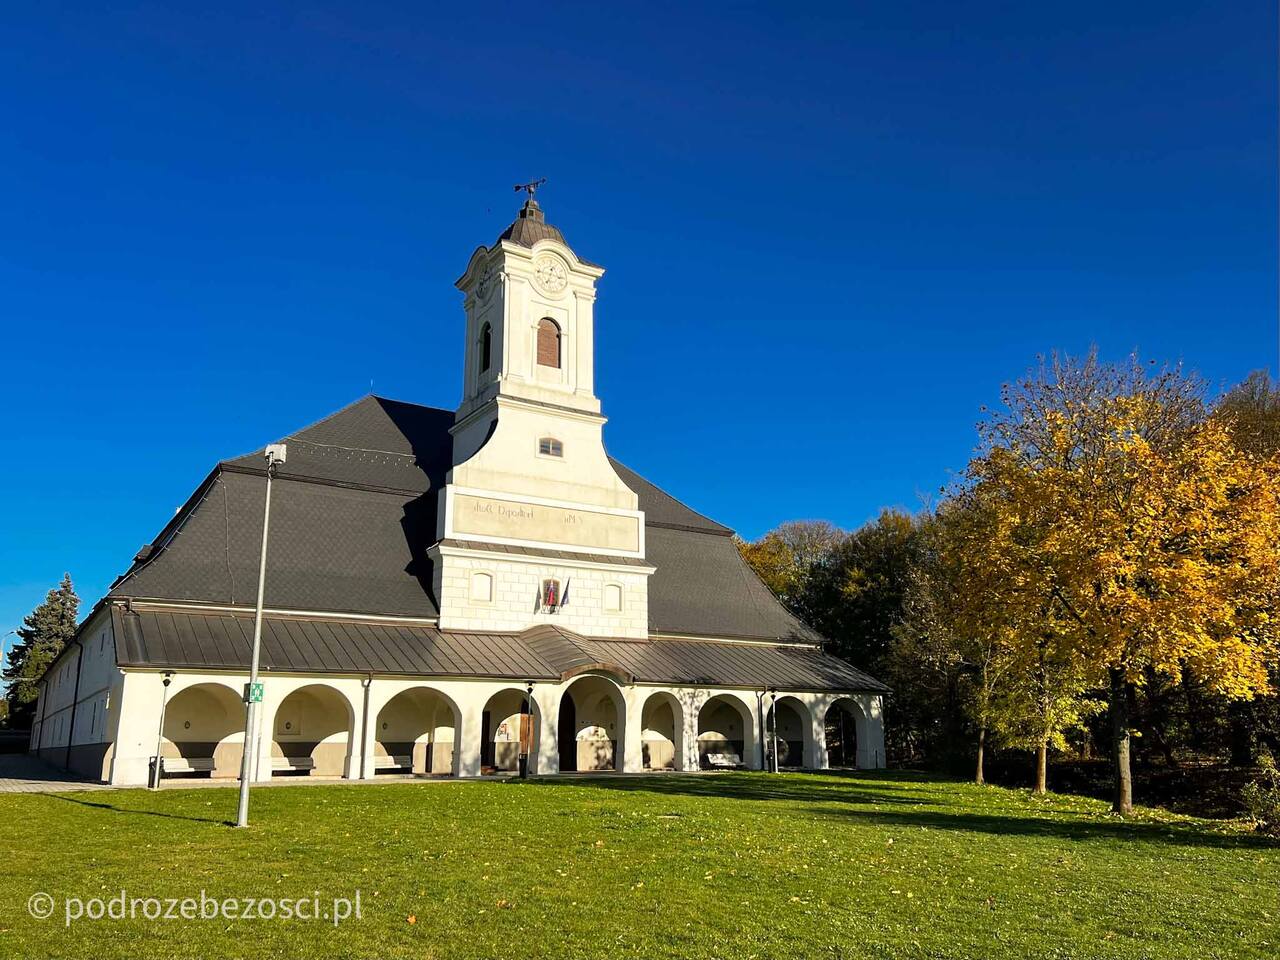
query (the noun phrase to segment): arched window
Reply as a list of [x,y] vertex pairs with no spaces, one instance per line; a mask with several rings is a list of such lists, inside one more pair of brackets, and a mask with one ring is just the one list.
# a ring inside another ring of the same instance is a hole
[[622,608],[622,588],[620,584],[610,583],[605,585],[603,593],[603,607],[606,612],[620,612]]
[[549,318],[544,318],[538,323],[536,357],[538,365],[559,368],[561,364],[561,330],[558,324]]
[[488,371],[491,365],[492,353],[492,327],[487,321],[482,327],[480,341],[480,373]]
[[563,446],[562,442],[554,438],[548,437],[539,438],[538,447],[539,455],[555,457],[563,457]]

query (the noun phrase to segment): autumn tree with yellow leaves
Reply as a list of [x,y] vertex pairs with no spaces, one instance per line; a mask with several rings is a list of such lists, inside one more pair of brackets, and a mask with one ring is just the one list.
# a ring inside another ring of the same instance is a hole
[[[1051,637],[1055,654],[1083,684],[1090,670],[1105,672],[1109,694],[1115,778],[1114,809],[1124,814],[1132,810],[1128,685],[1142,683],[1147,669],[1174,677],[1189,674],[1226,697],[1248,699],[1268,689],[1268,666],[1277,656],[1276,614],[1280,588],[1280,472],[1276,460],[1238,449],[1223,422],[1206,417],[1201,383],[1175,369],[1154,369],[1133,359],[1123,365],[1102,364],[1093,353],[1082,360],[1055,357],[1003,392],[1004,408],[982,424],[984,449],[970,466],[971,483],[1003,513],[1007,537],[992,546],[988,570],[1013,578],[1006,587],[1025,646]],[[1030,627],[1039,617],[1044,629],[1039,635]]]
[[1008,602],[1000,579],[991,577],[991,563],[1003,555],[991,547],[1001,541],[1004,516],[975,489],[945,500],[922,527],[922,548],[908,582],[899,621],[893,629],[892,663],[902,668],[905,675],[893,677],[902,687],[920,683],[921,674],[956,678],[960,706],[973,729],[975,740],[974,782],[984,784],[987,741],[997,723],[997,711],[1013,668],[1011,626]]
[[990,482],[979,482],[954,490],[922,526],[925,547],[913,574],[901,621],[895,629],[894,661],[909,672],[900,678],[907,684],[919,684],[919,670],[933,676],[955,675],[962,695],[960,704],[975,733],[975,783],[985,782],[984,761],[989,739],[1001,746],[1030,750],[1036,758],[1034,792],[1046,792],[1048,750],[1066,748],[1066,737],[1100,706],[1087,693],[1098,676],[1054,619],[1053,602],[1035,575],[1034,556],[1038,525],[1047,527],[1051,518],[1029,512],[1007,498],[1009,492]]

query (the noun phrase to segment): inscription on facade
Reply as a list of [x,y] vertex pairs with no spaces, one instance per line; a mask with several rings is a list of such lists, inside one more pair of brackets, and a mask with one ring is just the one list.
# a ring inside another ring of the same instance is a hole
[[462,494],[454,497],[453,529],[457,533],[610,550],[635,551],[639,549],[638,518],[590,511],[508,501]]

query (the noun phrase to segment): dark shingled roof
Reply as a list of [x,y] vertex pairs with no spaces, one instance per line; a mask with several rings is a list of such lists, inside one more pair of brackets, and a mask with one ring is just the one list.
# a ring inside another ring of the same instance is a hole
[[[431,619],[437,615],[428,549],[434,543],[437,496],[451,462],[452,412],[369,396],[288,437],[288,462],[280,468],[273,496],[266,603],[269,608]],[[738,555],[728,528],[697,513],[614,460],[618,475],[637,495],[646,517],[646,560],[657,568],[649,584],[650,629],[655,633],[818,642],[820,638],[784,608]],[[222,463],[138,561],[114,585],[111,596],[244,605],[254,602],[261,530],[263,457],[259,451]]]
[[[560,681],[585,670],[608,670],[626,681],[737,687],[886,692],[887,687],[843,661],[807,647],[662,639],[644,640],[590,639],[552,625],[540,625],[518,634],[443,632],[430,626],[328,619],[266,616],[263,625],[262,667],[265,671],[426,676],[467,676]],[[119,663],[123,666],[166,667],[176,669],[246,669],[250,655],[254,619],[246,614],[141,607],[131,611],[116,605],[114,612]]]

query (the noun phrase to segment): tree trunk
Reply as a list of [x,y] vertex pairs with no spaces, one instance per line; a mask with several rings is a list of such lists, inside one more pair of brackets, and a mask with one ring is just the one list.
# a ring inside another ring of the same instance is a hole
[[985,783],[984,770],[984,760],[985,742],[987,732],[985,726],[979,730],[977,749],[976,767],[975,776],[975,783],[981,785]]
[[1038,795],[1044,795],[1047,791],[1047,743],[1042,742],[1037,746],[1036,755],[1036,767],[1035,784],[1033,792]]
[[1110,709],[1112,728],[1114,784],[1113,811],[1125,815],[1132,813],[1132,778],[1130,762],[1130,735],[1128,721],[1128,692],[1126,679],[1123,669],[1111,668],[1110,673]]

